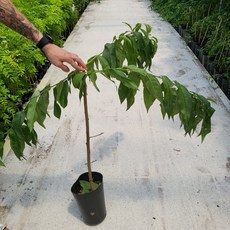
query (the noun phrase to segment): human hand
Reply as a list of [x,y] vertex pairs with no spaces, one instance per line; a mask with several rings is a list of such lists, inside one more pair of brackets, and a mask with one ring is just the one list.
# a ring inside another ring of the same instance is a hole
[[65,64],[63,63],[67,63],[69,64],[78,71],[85,71],[86,69],[86,65],[80,57],[79,57],[75,54],[71,53],[64,49],[59,47],[59,46],[50,43],[50,44],[45,45],[42,49],[48,59],[52,64],[66,72],[68,72],[70,71],[69,67]]
[[5,225],[1,224],[0,225],[0,230],[9,230]]

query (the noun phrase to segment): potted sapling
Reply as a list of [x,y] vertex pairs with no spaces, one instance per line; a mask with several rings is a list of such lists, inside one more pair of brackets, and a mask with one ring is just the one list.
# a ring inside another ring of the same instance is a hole
[[89,111],[87,99],[87,85],[90,81],[98,92],[97,80],[102,77],[106,78],[112,83],[118,86],[117,92],[121,103],[126,102],[128,110],[134,103],[137,91],[142,91],[144,100],[144,105],[148,111],[155,101],[159,102],[163,118],[167,117],[172,120],[177,114],[186,134],[191,135],[198,129],[199,135],[203,141],[206,135],[211,132],[211,118],[214,112],[209,99],[189,90],[178,82],[170,80],[167,76],[156,76],[149,71],[152,64],[152,60],[157,50],[157,39],[151,35],[151,28],[148,24],[143,25],[139,23],[132,27],[128,24],[129,30],[114,37],[112,42],[105,44],[103,51],[101,53],[90,58],[87,63],[87,72],[82,72],[72,71],[66,78],[54,85],[47,85],[43,90],[35,92],[24,110],[17,113],[12,122],[12,126],[8,133],[11,143],[11,147],[15,154],[20,160],[23,156],[23,151],[26,144],[36,144],[38,139],[34,124],[36,122],[44,127],[44,120],[48,114],[49,92],[52,88],[54,97],[54,107],[53,112],[56,117],[60,118],[62,109],[66,107],[68,103],[68,96],[72,88],[78,89],[80,99],[83,98],[86,130],[86,147],[88,171],[82,174],[73,185],[71,190],[79,205],[84,222],[89,225],[96,225],[100,223],[104,220],[106,213],[103,184],[103,177],[101,173],[92,171],[91,164],[90,138]]

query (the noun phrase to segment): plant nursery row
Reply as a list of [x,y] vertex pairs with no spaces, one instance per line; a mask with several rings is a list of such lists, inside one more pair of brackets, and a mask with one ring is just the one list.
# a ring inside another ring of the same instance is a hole
[[[40,74],[41,76],[48,63],[46,58],[40,50],[30,41],[2,24],[0,24],[0,93],[0,129],[2,133],[5,133],[8,128],[15,113],[22,108],[22,105],[32,93],[36,85]],[[54,39],[56,44],[61,46],[65,38],[71,30],[90,1],[91,0],[84,0],[80,1],[76,0],[11,0],[31,22],[41,31],[50,34]]]
[[230,97],[230,1],[218,0],[212,0],[208,1],[204,0],[152,0],[152,8],[163,16],[162,17],[174,26],[185,40],[192,50],[220,87],[229,99]]

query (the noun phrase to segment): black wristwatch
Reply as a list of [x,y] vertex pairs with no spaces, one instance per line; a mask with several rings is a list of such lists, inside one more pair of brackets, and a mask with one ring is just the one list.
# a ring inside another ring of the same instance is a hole
[[46,33],[44,33],[42,38],[41,39],[37,44],[37,47],[41,49],[46,45],[50,43],[54,43],[54,41],[52,37]]

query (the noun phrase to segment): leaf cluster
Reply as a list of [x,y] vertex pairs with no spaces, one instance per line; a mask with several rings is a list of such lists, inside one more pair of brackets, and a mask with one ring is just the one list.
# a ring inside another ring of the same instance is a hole
[[[34,128],[36,123],[45,128],[44,121],[48,115],[49,93],[52,89],[54,97],[54,105],[53,114],[60,119],[62,110],[68,105],[68,96],[71,92],[72,87],[79,89],[79,99],[83,97],[87,78],[92,82],[95,88],[99,91],[97,84],[98,76],[102,76],[114,83],[119,85],[117,92],[121,103],[126,101],[128,110],[134,103],[137,92],[143,89],[144,104],[148,111],[155,101],[159,101],[163,118],[167,115],[168,119],[174,119],[174,115],[178,115],[186,134],[192,135],[200,123],[201,126],[199,134],[203,140],[207,134],[211,131],[211,117],[215,111],[210,104],[209,100],[198,94],[189,91],[186,87],[175,81],[171,81],[167,76],[156,76],[149,71],[152,63],[152,59],[157,51],[157,39],[151,35],[151,28],[148,24],[143,26],[138,23],[133,29],[129,24],[131,30],[114,37],[112,42],[105,44],[103,52],[90,58],[87,63],[87,72],[79,72],[73,71],[64,79],[58,83],[52,86],[48,85],[41,92],[37,91],[30,100],[24,111],[16,113],[11,127],[7,133],[10,139],[11,147],[15,154],[20,160],[23,156],[23,152],[25,145],[36,144],[38,139],[37,134]],[[0,137],[5,135],[0,131]],[[0,145],[5,141],[2,138]]]

